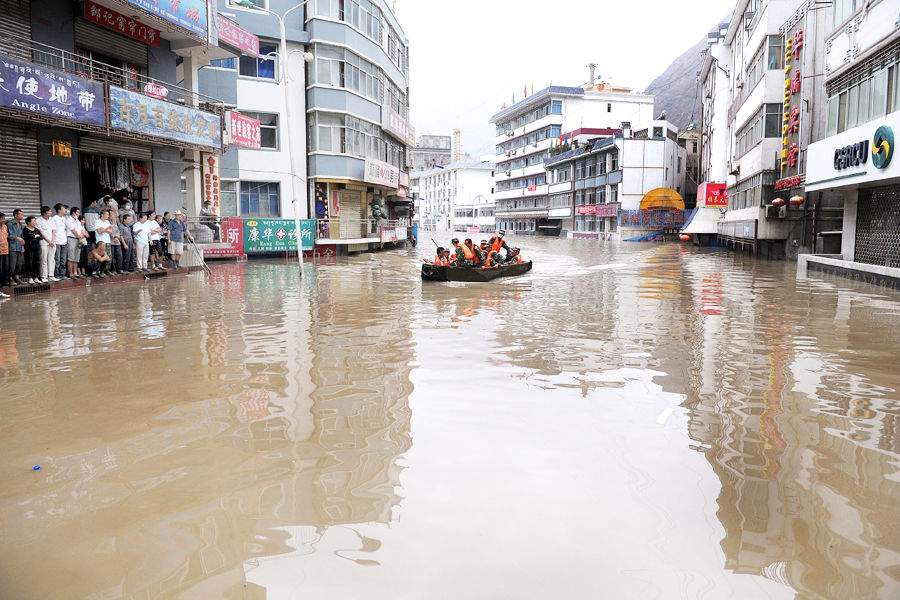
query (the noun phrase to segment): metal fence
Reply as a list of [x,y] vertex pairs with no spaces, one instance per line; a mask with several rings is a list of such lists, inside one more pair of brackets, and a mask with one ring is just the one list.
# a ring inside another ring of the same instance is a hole
[[685,220],[688,211],[676,209],[660,209],[656,210],[619,210],[618,217],[619,226],[626,227],[667,228],[681,227]]
[[222,229],[221,217],[215,216],[203,216],[201,217],[183,217],[186,223],[190,232],[196,243],[218,243],[222,241],[221,235]]
[[900,189],[895,187],[860,190],[856,222],[856,232],[854,260],[858,262],[894,268],[900,267]]

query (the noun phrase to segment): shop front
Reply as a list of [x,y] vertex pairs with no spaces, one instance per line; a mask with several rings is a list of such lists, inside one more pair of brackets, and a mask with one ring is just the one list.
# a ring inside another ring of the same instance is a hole
[[900,183],[900,160],[894,160],[895,144],[900,127],[900,110],[810,145],[807,160],[806,191],[830,192],[843,195],[844,209],[841,236],[840,254],[818,255],[800,255],[800,265],[809,269],[830,272],[900,288]]

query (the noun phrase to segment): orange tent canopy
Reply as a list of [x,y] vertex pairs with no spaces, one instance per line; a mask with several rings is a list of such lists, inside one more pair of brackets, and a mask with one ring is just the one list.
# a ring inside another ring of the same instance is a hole
[[657,188],[645,194],[640,203],[640,210],[655,209],[662,209],[667,208],[684,210],[684,201],[681,195],[677,192],[669,188]]

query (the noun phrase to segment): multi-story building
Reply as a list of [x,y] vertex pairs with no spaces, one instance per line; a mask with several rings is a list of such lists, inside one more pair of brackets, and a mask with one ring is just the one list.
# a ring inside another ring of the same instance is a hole
[[453,226],[454,231],[472,233],[492,233],[496,230],[495,213],[495,202],[491,196],[479,195],[470,199],[461,199],[456,203],[454,211]]
[[[408,122],[408,40],[385,0],[316,1],[294,11],[298,3],[288,0],[257,2],[218,0],[243,27],[259,37],[259,55],[216,61],[200,72],[203,87],[224,96],[235,112],[254,123],[259,132],[255,144],[227,151],[220,162],[223,215],[249,217],[318,218],[318,233],[330,236],[333,242],[353,245],[354,251],[381,240],[370,217],[372,203],[384,200],[392,216],[408,213],[408,149],[413,143],[413,132]],[[279,56],[280,19],[284,19],[287,57]],[[280,60],[287,60],[288,78],[282,77]],[[295,89],[285,94],[285,85]]]
[[307,92],[307,116],[309,151],[308,172],[310,197],[315,198],[315,217],[330,223],[333,238],[349,239],[358,228],[360,240],[372,237],[371,224],[362,221],[370,216],[369,204],[385,199],[391,215],[408,214],[409,148],[415,144],[415,134],[409,123],[409,50],[406,36],[387,0],[320,0],[310,4],[306,23],[315,68],[310,69]]
[[[604,137],[551,157],[545,164],[549,174],[549,206],[551,211],[565,211],[574,216],[562,219],[563,227],[574,238],[610,238],[615,233],[623,239],[680,226],[684,208],[683,194],[686,176],[686,146],[678,136],[678,129],[665,120],[655,120],[633,133],[626,125],[620,133]],[[497,218],[499,228],[510,228],[506,217]]]
[[451,164],[446,167],[437,167],[421,173],[414,173],[411,180],[411,186],[418,203],[417,213],[419,226],[426,231],[447,232],[454,230],[454,219],[457,205],[471,208],[481,203],[476,198],[486,198],[489,205],[492,200],[493,190],[494,164],[486,163],[471,163],[461,162]]
[[567,141],[613,135],[623,122],[646,123],[653,118],[653,97],[608,84],[593,84],[593,73],[590,84],[584,87],[550,86],[501,111],[489,120],[496,128],[496,146],[495,193],[497,221],[505,224],[503,228],[522,234],[558,235],[563,227],[563,219],[572,219],[571,212],[566,213],[564,208],[550,206],[549,184],[543,162],[550,159],[550,150],[562,137]]
[[[802,262],[812,268],[840,273],[895,286],[900,285],[900,159],[894,161],[895,141],[900,133],[900,34],[897,3],[885,1],[837,0],[830,6],[816,12],[825,13],[824,43],[819,52],[820,66],[814,73],[824,74],[824,90],[827,95],[826,111],[819,112],[826,129],[824,135],[810,145],[803,164],[807,196],[821,194],[822,198],[835,198],[843,208],[840,242],[824,257],[806,256]],[[811,10],[796,25],[793,32],[795,49],[797,45],[796,31],[815,13]]]
[[451,156],[452,136],[426,135],[420,135],[414,148],[410,149],[409,153],[412,172],[422,172],[438,166],[445,166],[452,162]]
[[38,215],[40,205],[67,204],[81,207],[113,191],[132,197],[138,210],[174,210],[181,207],[180,171],[199,171],[199,163],[188,155],[195,151],[221,152],[223,142],[221,120],[225,109],[221,101],[198,93],[195,79],[179,77],[178,63],[190,70],[203,61],[235,55],[232,51],[218,46],[217,13],[201,0],[188,0],[172,5],[164,2],[155,11],[138,1],[88,0],[80,4],[65,0],[3,1],[0,23],[0,210],[10,216],[13,210],[21,207],[27,215]]
[[[801,6],[802,0],[740,0],[736,6],[723,43],[724,51],[730,53],[730,66],[727,73],[728,87],[724,89],[716,85],[716,94],[726,94],[728,138],[730,142],[726,147],[727,205],[724,217],[717,225],[719,236],[727,243],[771,257],[784,257],[789,244],[790,220],[779,217],[780,211],[769,209],[776,197],[775,183],[779,175],[782,151],[785,96],[785,48],[781,25]],[[714,71],[718,74],[722,65],[717,63]]]

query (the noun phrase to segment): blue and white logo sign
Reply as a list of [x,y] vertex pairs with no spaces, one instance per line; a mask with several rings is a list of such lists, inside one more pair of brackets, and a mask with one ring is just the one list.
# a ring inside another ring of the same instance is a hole
[[203,0],[126,0],[131,4],[201,36],[206,38],[207,32],[207,3]]
[[110,85],[110,123],[111,127],[128,131],[217,149],[221,148],[221,118],[214,114],[154,98]]
[[57,71],[46,67],[0,55],[0,105],[33,113],[86,123],[105,125],[105,103],[102,83],[82,78],[73,74]]

